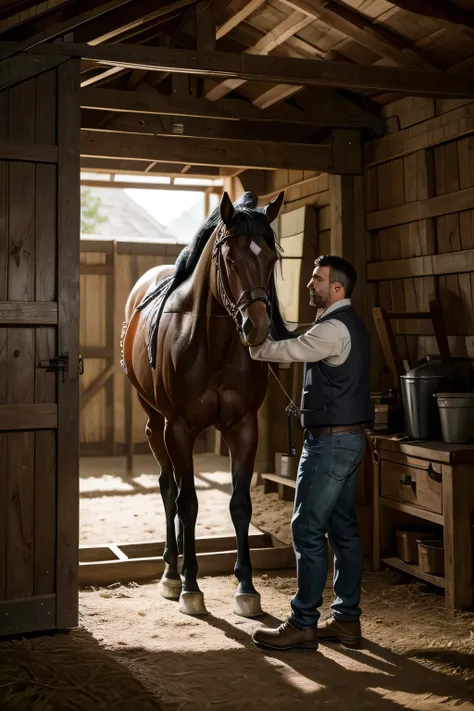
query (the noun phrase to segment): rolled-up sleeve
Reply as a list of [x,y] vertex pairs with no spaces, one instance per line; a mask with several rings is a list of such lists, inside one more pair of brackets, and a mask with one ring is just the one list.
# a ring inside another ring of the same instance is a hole
[[340,331],[336,323],[329,320],[314,324],[308,331],[296,338],[275,342],[268,340],[259,346],[249,348],[252,359],[271,362],[314,362],[326,359],[330,356],[340,356],[343,346]]

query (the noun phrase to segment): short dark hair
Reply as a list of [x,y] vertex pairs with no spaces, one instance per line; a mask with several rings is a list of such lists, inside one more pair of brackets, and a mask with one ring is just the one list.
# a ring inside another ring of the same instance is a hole
[[339,282],[344,288],[346,297],[350,298],[357,281],[357,273],[354,267],[345,259],[339,256],[327,255],[320,255],[315,261],[315,267],[329,267],[330,271],[330,282]]

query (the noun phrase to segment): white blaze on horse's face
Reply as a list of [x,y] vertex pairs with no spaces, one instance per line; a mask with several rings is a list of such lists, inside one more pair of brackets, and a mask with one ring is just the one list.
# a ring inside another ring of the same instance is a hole
[[250,244],[250,248],[255,255],[257,256],[260,254],[261,250],[261,249],[258,245],[253,239]]

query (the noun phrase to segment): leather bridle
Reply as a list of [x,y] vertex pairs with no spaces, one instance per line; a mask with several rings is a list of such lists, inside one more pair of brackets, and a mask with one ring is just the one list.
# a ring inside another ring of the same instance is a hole
[[230,238],[238,236],[230,230],[226,230],[223,224],[224,232],[217,236],[213,251],[213,257],[216,266],[217,282],[217,287],[222,304],[234,321],[241,337],[243,334],[242,328],[243,324],[242,310],[259,301],[265,304],[269,317],[271,310],[268,287],[262,285],[243,290],[236,302],[233,301],[232,294],[227,276],[227,272],[225,268],[222,264],[222,247]]

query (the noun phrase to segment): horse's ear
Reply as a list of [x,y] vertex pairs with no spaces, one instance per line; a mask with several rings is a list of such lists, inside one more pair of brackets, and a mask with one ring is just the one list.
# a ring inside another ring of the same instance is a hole
[[276,219],[278,215],[282,205],[284,197],[284,190],[278,196],[268,203],[268,204],[264,209],[265,213],[270,224]]
[[229,197],[227,192],[224,192],[220,202],[220,214],[223,222],[228,229],[231,225],[232,220],[234,213],[234,207],[232,202]]

